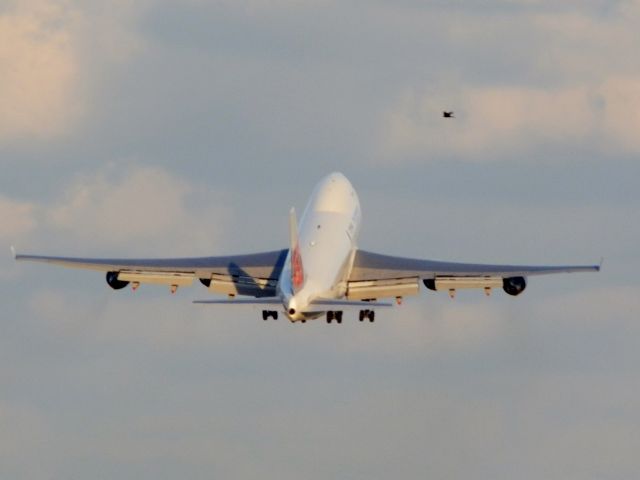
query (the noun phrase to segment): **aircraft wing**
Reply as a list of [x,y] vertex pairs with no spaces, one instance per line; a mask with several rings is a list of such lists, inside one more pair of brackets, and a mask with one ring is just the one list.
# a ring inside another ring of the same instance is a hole
[[255,296],[271,296],[275,294],[275,286],[284,264],[288,249],[241,255],[181,258],[129,259],[104,259],[61,257],[34,255],[15,255],[16,261],[29,261],[46,263],[59,266],[107,272],[107,281],[113,288],[122,288],[129,282],[174,285],[189,285],[196,278],[215,292]]
[[510,289],[506,282],[513,281],[516,294],[520,293],[526,287],[526,277],[546,274],[599,271],[600,265],[538,266],[474,264],[470,263],[458,263],[389,256],[357,249],[348,283],[352,298],[374,298],[388,296],[399,296],[418,293],[419,280],[423,281],[427,287],[433,290],[455,290],[459,288],[480,288],[489,289],[495,287]]
[[407,258],[383,255],[362,250],[357,250],[351,274],[349,280],[378,280],[409,277],[432,278],[439,276],[471,277],[476,276],[497,276],[504,277],[527,276],[560,273],[599,271],[600,265],[576,266],[534,266],[512,265],[499,265],[458,263]]

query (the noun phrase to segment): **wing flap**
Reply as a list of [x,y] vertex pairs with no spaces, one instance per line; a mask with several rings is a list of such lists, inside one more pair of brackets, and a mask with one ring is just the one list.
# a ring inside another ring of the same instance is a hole
[[451,277],[498,277],[503,278],[520,276],[525,277],[529,276],[560,273],[589,272],[599,271],[600,265],[556,266],[495,265],[446,262],[399,257],[383,255],[358,249],[356,253],[350,277],[349,282],[363,281],[398,280],[413,277],[424,278]]
[[358,300],[394,297],[402,297],[410,295],[415,295],[419,293],[419,280],[418,276],[409,278],[393,279],[348,281],[346,297],[351,300]]
[[128,282],[163,285],[188,286],[192,285],[194,277],[192,274],[178,273],[169,274],[161,272],[121,272],[117,276],[117,280]]

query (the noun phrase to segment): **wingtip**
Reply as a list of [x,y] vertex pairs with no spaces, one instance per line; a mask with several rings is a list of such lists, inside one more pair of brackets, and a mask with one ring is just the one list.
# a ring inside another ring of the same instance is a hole
[[15,247],[12,245],[11,244],[10,248],[12,255],[13,259],[15,260],[17,257],[17,255]]
[[604,257],[601,257],[600,261],[597,267],[597,271],[600,271],[604,262]]

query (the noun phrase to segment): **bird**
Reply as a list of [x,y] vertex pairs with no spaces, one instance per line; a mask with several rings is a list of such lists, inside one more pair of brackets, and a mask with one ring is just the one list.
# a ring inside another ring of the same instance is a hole
[[446,118],[455,118],[454,113],[453,111],[443,111],[443,117]]

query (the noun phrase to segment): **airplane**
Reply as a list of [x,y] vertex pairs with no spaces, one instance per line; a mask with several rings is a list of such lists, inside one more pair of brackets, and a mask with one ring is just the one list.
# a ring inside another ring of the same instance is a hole
[[108,285],[117,291],[129,285],[135,290],[142,284],[168,285],[174,294],[178,287],[191,285],[196,278],[213,293],[226,294],[229,298],[197,300],[193,303],[213,305],[251,305],[262,308],[263,321],[282,313],[292,322],[303,322],[325,316],[327,323],[342,323],[343,311],[359,310],[359,320],[375,321],[375,309],[391,307],[394,298],[399,305],[405,296],[418,294],[421,282],[431,291],[448,291],[451,298],[459,289],[482,289],[488,296],[494,288],[502,288],[508,295],[517,296],[525,290],[528,277],[546,274],[599,271],[601,265],[549,266],[495,265],[456,263],[391,256],[359,249],[357,243],[362,218],[358,195],[349,180],[342,173],[334,172],[322,179],[314,189],[298,226],[295,210],[291,208],[289,216],[289,248],[251,254],[205,257],[150,259],[95,259],[16,254],[12,248],[15,260],[41,262],[67,267],[104,271]]
[[443,118],[455,118],[454,113],[453,111],[443,111]]

